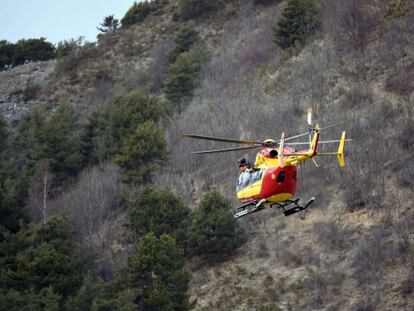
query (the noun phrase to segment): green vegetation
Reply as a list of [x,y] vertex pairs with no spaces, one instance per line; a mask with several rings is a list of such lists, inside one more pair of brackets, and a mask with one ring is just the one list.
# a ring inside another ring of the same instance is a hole
[[5,230],[1,230],[0,247],[1,285],[0,296],[2,310],[21,310],[30,306],[36,310],[36,306],[49,307],[53,310],[58,310],[63,304],[65,299],[77,291],[83,282],[84,274],[90,269],[91,258],[78,248],[74,241],[74,232],[70,224],[65,219],[53,218],[46,223],[39,225],[28,231],[22,231],[17,234],[12,234]]
[[171,53],[169,54],[169,58],[170,62],[175,62],[178,55],[182,53],[187,52],[196,44],[200,42],[201,40],[198,33],[195,29],[193,23],[188,23],[179,30],[176,36],[174,41],[175,47]]
[[147,187],[142,190],[132,198],[128,211],[128,221],[127,228],[137,236],[141,236],[151,232],[158,238],[163,234],[168,234],[176,239],[179,246],[184,247],[185,235],[190,215],[190,211],[188,207],[184,206],[182,202],[167,189],[157,190]]
[[40,110],[35,110],[21,121],[19,125],[11,147],[14,149],[19,164],[30,173],[32,172],[36,162],[43,160],[48,160],[53,172],[57,177],[57,182],[60,184],[67,179],[78,174],[83,166],[83,161],[80,150],[79,135],[80,135],[79,126],[79,118],[74,108],[66,104],[62,104],[48,121]]
[[169,67],[166,79],[166,86],[165,93],[167,98],[173,105],[173,109],[180,112],[188,103],[192,99],[194,90],[200,84],[201,72],[203,66],[207,63],[209,56],[205,46],[200,43],[187,52],[182,53],[178,55],[175,62]]
[[111,33],[115,32],[118,28],[119,24],[119,20],[114,18],[114,15],[110,15],[105,17],[102,23],[99,25],[101,26],[96,28],[100,31],[101,31],[102,34]]
[[15,66],[20,65],[26,62],[37,61],[45,61],[54,58],[56,54],[55,52],[55,48],[52,43],[48,42],[44,37],[39,39],[23,39],[14,44],[4,40],[0,41],[0,70],[4,69],[7,66]]
[[141,21],[147,16],[151,13],[151,7],[152,9],[151,2],[149,1],[145,1],[141,2],[134,2],[133,6],[129,9],[122,19],[121,22],[124,27],[127,27],[131,25]]
[[115,155],[121,149],[123,140],[136,129],[137,125],[147,121],[157,122],[162,115],[162,109],[161,102],[156,97],[137,91],[129,91],[128,90],[119,92],[111,102],[106,113],[107,115],[107,128],[110,146],[109,155]]
[[318,31],[320,27],[320,23],[317,9],[312,0],[289,0],[286,8],[283,13],[281,18],[274,32],[274,40],[281,48],[286,49],[299,43],[303,45],[307,39]]
[[96,43],[86,42],[83,37],[78,37],[80,38],[67,40],[58,43],[56,50],[57,61],[56,65],[55,70],[58,75],[64,75],[72,81],[76,81],[78,67],[82,60],[83,59],[96,57]]
[[125,139],[120,154],[116,159],[116,163],[120,166],[122,170],[121,175],[124,182],[129,183],[146,183],[151,180],[151,176],[156,167],[168,159],[167,154],[168,156],[167,146],[162,132],[158,129],[153,121],[148,121],[139,125],[134,132]]
[[85,160],[89,166],[113,158],[121,152],[124,140],[136,130],[137,126],[147,121],[157,122],[164,115],[162,103],[157,97],[137,91],[132,91],[121,89],[105,109],[94,112],[88,116],[87,122],[83,125],[81,137],[81,151]]
[[178,13],[182,20],[187,20],[199,17],[209,12],[216,10],[220,5],[222,1],[216,0],[179,0],[178,5]]
[[139,22],[143,20],[149,15],[154,12],[167,3],[167,0],[155,0],[149,1],[145,0],[145,1],[136,2],[132,5],[124,16],[121,21],[123,27],[128,27]]
[[188,230],[187,238],[188,240],[188,251],[190,255],[196,255],[201,256],[210,261],[221,261],[231,254],[245,242],[246,238],[245,234],[231,214],[231,203],[223,197],[216,191],[214,190],[204,195],[199,207],[195,212]]
[[176,245],[175,240],[167,235],[162,235],[158,240],[153,233],[149,233],[140,240],[128,262],[128,267],[125,274],[125,279],[126,287],[124,290],[132,289],[134,293],[134,300],[137,304],[142,306],[144,310],[169,310],[184,311],[190,309],[189,299],[187,293],[189,278],[188,273],[184,270],[185,260],[182,252]]

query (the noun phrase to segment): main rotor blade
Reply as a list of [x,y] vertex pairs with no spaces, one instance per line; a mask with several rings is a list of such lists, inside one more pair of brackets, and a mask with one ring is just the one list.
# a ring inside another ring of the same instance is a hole
[[[309,142],[289,142],[291,143],[286,143],[286,145],[309,145]],[[318,141],[318,144],[320,144],[335,143],[340,142],[340,140],[328,140],[326,141]],[[352,141],[352,139],[347,139],[344,141]]]
[[254,146],[242,147],[238,147],[222,149],[211,150],[203,151],[195,151],[191,153],[193,154],[204,154],[215,153],[219,153],[235,151],[242,150],[253,149],[261,147],[261,145],[256,145]]
[[192,134],[183,134],[182,136],[184,137],[196,139],[201,139],[206,140],[223,142],[230,143],[244,144],[248,145],[252,145],[261,144],[261,142],[257,141],[253,141],[241,140],[225,138],[208,136]]
[[[294,139],[305,136],[309,135],[309,132],[305,133],[289,137],[285,138],[285,141],[293,140]],[[340,125],[344,123],[343,122],[339,122],[341,123],[338,123],[326,126],[318,129],[320,131],[335,127]],[[314,133],[315,131],[315,129],[313,129],[312,128],[311,133]]]

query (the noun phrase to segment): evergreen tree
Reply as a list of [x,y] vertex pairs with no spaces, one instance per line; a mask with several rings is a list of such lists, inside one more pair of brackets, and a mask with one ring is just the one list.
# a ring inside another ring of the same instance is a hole
[[106,16],[103,21],[100,25],[102,27],[98,27],[96,28],[104,34],[108,33],[112,33],[116,31],[118,29],[119,23],[118,19],[115,19],[113,14],[108,16]]
[[47,42],[45,38],[38,39],[23,39],[18,41],[15,46],[14,50],[14,54],[12,58],[13,64],[16,65],[22,64],[26,61],[45,61],[51,59],[55,57],[55,49],[52,43]]
[[5,67],[13,63],[14,52],[15,50],[15,45],[5,40],[1,40],[0,43],[0,70],[7,68]]
[[83,160],[83,165],[89,167],[94,165],[102,161],[107,159],[109,155],[109,139],[107,135],[107,127],[108,125],[107,116],[103,113],[96,111],[89,115],[86,121],[82,126],[81,130],[80,143],[81,148],[80,150]]
[[137,91],[128,91],[119,93],[111,103],[107,115],[107,133],[109,140],[109,154],[113,156],[121,150],[123,140],[135,130],[138,125],[146,121],[152,121],[157,122],[162,115],[161,103],[156,97]]
[[43,154],[43,158],[48,160],[57,179],[58,183],[63,181],[68,177],[74,176],[78,174],[82,167],[83,161],[81,153],[80,136],[80,126],[78,116],[74,108],[69,105],[64,104],[59,106],[58,110],[52,116],[48,122],[44,131]]
[[20,292],[12,289],[3,294],[0,294],[0,311],[29,311],[36,310],[53,311],[57,311],[61,310],[60,305],[61,296],[55,293],[52,287],[49,287],[39,292],[32,290],[34,289]]
[[207,260],[216,261],[222,260],[245,242],[245,236],[244,232],[239,226],[237,222],[231,214],[231,203],[223,197],[216,191],[212,191],[204,195],[199,207],[195,212],[188,230],[188,251],[190,255],[197,255],[205,257]]
[[142,1],[138,2],[134,2],[134,4],[129,9],[124,16],[121,21],[123,27],[127,27],[143,20],[147,16],[151,13],[152,9],[151,2],[149,1]]
[[281,48],[285,49],[295,45],[296,43],[305,44],[307,39],[318,31],[320,27],[320,23],[318,17],[318,11],[313,0],[288,0],[288,4],[285,10],[283,11],[282,16],[274,32],[274,40]]
[[185,207],[182,202],[167,189],[155,190],[149,187],[146,187],[138,193],[132,201],[128,210],[128,222],[127,226],[129,230],[139,236],[152,232],[157,238],[164,234],[168,234],[176,238],[178,244],[183,247],[184,245],[185,233],[190,213],[189,208]]
[[166,161],[168,153],[166,143],[162,132],[158,129],[153,121],[149,121],[139,125],[134,132],[125,139],[123,145],[120,155],[116,159],[116,163],[122,168],[121,176],[124,181],[128,183],[132,183],[149,182],[151,179],[151,175],[155,168],[164,161]]
[[132,255],[128,261],[128,267],[126,273],[126,281],[127,287],[134,290],[136,296],[135,299],[136,304],[144,310],[166,310],[186,311],[190,309],[190,307],[187,293],[189,280],[189,274],[184,270],[185,262],[182,251],[177,247],[174,239],[167,235],[162,235],[158,240],[152,232],[141,238]]
[[195,45],[190,51],[179,54],[175,62],[169,66],[166,81],[166,88],[165,93],[168,100],[174,104],[175,110],[181,111],[192,98],[194,90],[199,84],[201,76],[201,71],[204,65],[208,60],[208,55],[206,47],[203,45]]
[[218,8],[222,1],[216,0],[179,0],[178,5],[179,16],[184,20],[186,20],[199,17]]
[[0,227],[2,226],[8,230],[16,233],[19,229],[21,224],[25,223],[27,219],[26,211],[23,208],[23,203],[25,196],[25,180],[24,173],[18,171],[13,163],[13,160],[8,149],[9,141],[9,134],[7,129],[7,125],[3,117],[0,116],[0,197]]
[[194,24],[192,23],[188,23],[180,29],[176,36],[174,41],[175,45],[175,46],[174,50],[170,52],[169,58],[170,62],[174,62],[179,54],[189,51],[191,47],[200,42],[200,38],[198,33],[194,28]]
[[3,292],[10,290],[15,290],[22,294],[28,291],[34,290],[38,294],[51,287],[54,293],[64,298],[74,294],[80,287],[82,283],[84,275],[90,266],[90,259],[79,250],[75,244],[74,237],[74,232],[71,226],[66,220],[57,218],[51,218],[47,223],[39,225],[29,232],[28,236],[22,235],[11,235],[3,232],[3,239],[0,245],[0,250],[4,255],[5,261],[2,265],[1,270],[1,287]]

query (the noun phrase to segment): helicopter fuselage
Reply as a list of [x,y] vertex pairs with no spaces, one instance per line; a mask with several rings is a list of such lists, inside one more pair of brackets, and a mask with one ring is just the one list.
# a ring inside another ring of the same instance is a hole
[[276,167],[270,167],[263,169],[261,179],[251,184],[237,192],[238,199],[243,203],[258,201],[265,199],[269,202],[283,202],[292,199],[296,191],[297,185],[297,169],[296,165],[288,165],[290,166]]

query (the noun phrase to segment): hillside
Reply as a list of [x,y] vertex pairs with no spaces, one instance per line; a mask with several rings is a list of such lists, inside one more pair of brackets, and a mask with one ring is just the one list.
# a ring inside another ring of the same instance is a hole
[[[107,284],[96,290],[96,305],[107,299],[112,288],[121,288],[121,295],[106,305],[113,309],[124,302],[126,310],[142,309],[122,282],[134,263],[135,243],[142,254],[145,244],[139,240],[146,222],[137,211],[138,230],[130,231],[134,208],[146,205],[163,206],[158,196],[146,198],[142,192],[134,192],[146,186],[155,189],[168,188],[195,216],[207,202],[205,194],[215,189],[235,206],[235,187],[238,175],[237,159],[244,156],[253,162],[256,151],[194,156],[190,151],[229,147],[219,143],[183,140],[182,132],[250,140],[277,139],[283,130],[289,135],[306,132],[305,112],[310,105],[320,126],[339,122],[353,140],[346,145],[346,167],[340,170],[335,159],[317,158],[318,168],[311,162],[299,168],[300,185],[296,195],[304,200],[315,195],[316,201],[306,213],[285,218],[274,208],[238,220],[238,226],[245,231],[246,239],[217,262],[192,250],[180,230],[196,219],[177,221],[171,235],[186,252],[185,268],[189,273],[189,301],[195,301],[194,310],[411,310],[414,303],[413,192],[414,164],[413,160],[414,48],[414,7],[410,1],[386,1],[382,0],[350,1],[328,0],[315,1],[318,22],[314,32],[307,30],[305,39],[285,48],[275,43],[274,33],[291,1],[219,1],[219,7],[184,20],[180,6],[184,1],[156,1],[148,14],[139,21],[106,34],[95,44],[77,42],[72,52],[55,60],[21,65],[0,73],[0,111],[8,122],[10,140],[2,158],[15,159],[16,169],[10,169],[2,181],[7,212],[23,208],[27,213],[28,236],[35,239],[30,230],[48,217],[64,215],[74,224],[77,232],[75,243],[82,253],[94,252],[94,272]],[[171,58],[177,46],[177,35],[186,26],[193,45]],[[191,90],[180,88],[187,82],[176,70],[189,63]],[[340,129],[330,129],[321,133],[323,139],[339,139]],[[182,206],[165,194],[160,195],[168,206]],[[66,309],[77,303],[77,297],[64,302]],[[42,127],[38,123],[45,123],[44,136],[35,136]],[[58,292],[65,299],[74,293]],[[180,310],[165,306],[155,310]],[[9,179],[19,180],[12,188]],[[8,235],[2,232],[2,246]],[[20,226],[14,222],[11,231]]]

